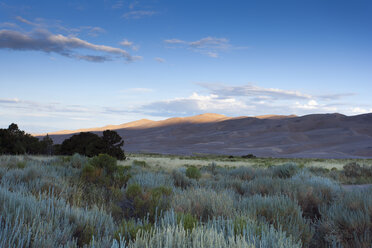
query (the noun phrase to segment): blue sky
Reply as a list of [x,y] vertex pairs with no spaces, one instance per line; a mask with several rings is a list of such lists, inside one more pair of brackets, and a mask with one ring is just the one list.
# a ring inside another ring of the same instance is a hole
[[372,112],[371,94],[372,86],[372,2],[368,0],[313,0],[199,1],[155,1],[110,0],[102,1],[10,1],[0,0],[0,127],[6,127],[13,121],[23,129],[33,133],[117,124],[144,118],[156,120],[178,116],[187,116],[212,112],[233,116],[250,116],[270,114],[283,114],[340,113],[350,115]]

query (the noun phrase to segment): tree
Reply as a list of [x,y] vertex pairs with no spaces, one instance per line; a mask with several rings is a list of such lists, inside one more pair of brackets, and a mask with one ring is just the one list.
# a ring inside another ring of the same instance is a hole
[[125,159],[125,155],[123,150],[122,149],[123,144],[124,146],[124,141],[118,133],[114,131],[109,130],[105,130],[103,133],[102,139],[105,145],[106,150],[105,153],[106,153],[121,160]]
[[60,148],[60,153],[63,155],[72,155],[76,153],[90,157],[96,156],[103,152],[105,147],[104,143],[101,138],[97,135],[93,133],[87,132],[81,132],[81,133],[74,135],[71,137],[63,141]]
[[39,141],[39,139],[19,129],[17,124],[13,123],[9,125],[8,129],[0,129],[0,154],[46,154],[43,150],[43,143]]
[[51,155],[52,155],[53,151],[53,140],[49,137],[48,133],[43,139],[41,142],[43,147],[43,150],[44,154]]
[[63,142],[60,147],[55,146],[56,149],[58,149],[60,154],[65,155],[72,155],[75,153],[91,157],[96,156],[102,153],[105,153],[118,159],[125,159],[125,155],[122,149],[124,142],[120,136],[114,131],[107,130],[103,132],[102,138],[96,134],[88,132],[84,132],[74,135],[68,139]]

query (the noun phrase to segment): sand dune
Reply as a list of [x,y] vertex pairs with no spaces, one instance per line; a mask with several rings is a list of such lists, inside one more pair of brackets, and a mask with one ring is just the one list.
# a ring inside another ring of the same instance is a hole
[[148,152],[182,154],[206,153],[240,155],[252,153],[258,156],[269,157],[304,157],[337,158],[353,157],[357,158],[372,158],[372,114],[353,116],[347,116],[339,114],[318,114],[299,117],[295,116],[280,116],[270,115],[254,117],[228,117],[216,114],[205,114],[189,117],[172,118],[161,121],[141,120],[120,125],[112,125],[99,128],[85,129],[70,131],[63,131],[50,134],[56,143],[60,143],[74,133],[89,131],[98,133],[109,128],[115,130],[125,139],[125,150],[132,152]]

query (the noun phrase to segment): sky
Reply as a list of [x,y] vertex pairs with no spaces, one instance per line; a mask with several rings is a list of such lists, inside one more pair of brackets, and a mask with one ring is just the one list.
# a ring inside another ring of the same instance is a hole
[[253,116],[270,114],[303,115],[318,113],[339,113],[347,115],[354,115],[372,112],[372,0],[229,0],[163,0],[102,0],[68,1],[0,0],[0,128],[5,128],[11,123],[17,123],[21,129],[31,133],[42,133],[62,130],[103,126],[109,124],[120,124],[144,118],[155,120],[209,113],[216,113],[231,116]]

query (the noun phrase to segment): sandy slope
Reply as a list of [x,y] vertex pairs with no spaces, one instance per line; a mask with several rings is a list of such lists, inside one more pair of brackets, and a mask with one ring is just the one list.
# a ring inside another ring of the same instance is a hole
[[[125,150],[133,152],[149,152],[182,154],[203,153],[216,153],[238,155],[251,153],[258,156],[273,157],[316,157],[323,158],[372,157],[372,114],[368,114],[348,117],[340,114],[321,114],[298,117],[294,116],[271,116],[249,117],[239,117],[233,118],[215,114],[205,114],[191,117],[175,118],[159,121],[142,120],[125,124],[86,130],[98,132],[107,129],[115,129],[125,140]],[[69,133],[56,133],[51,136],[58,144],[66,138],[82,130],[77,130]]]

